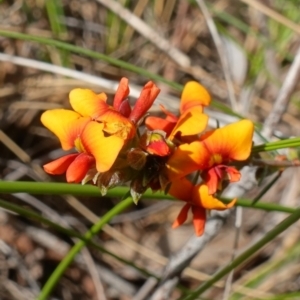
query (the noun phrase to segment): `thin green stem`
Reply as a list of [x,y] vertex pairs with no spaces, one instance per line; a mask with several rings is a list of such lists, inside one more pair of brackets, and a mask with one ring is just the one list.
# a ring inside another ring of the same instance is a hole
[[[253,205],[253,200],[239,198],[236,203],[236,206],[246,207],[250,208],[263,210],[271,212],[272,211],[288,213],[292,213],[295,212],[296,209],[295,208],[279,205],[275,203],[269,203],[261,201],[257,202],[254,204]],[[231,199],[229,199],[221,198],[222,201],[226,203],[228,203],[233,200]]]
[[[11,181],[0,181],[0,193],[8,193],[6,194],[25,192],[23,193],[46,195],[66,195],[83,196],[102,197],[100,190],[98,187],[91,185],[85,185],[64,183],[42,182],[31,182],[19,181],[15,182]],[[108,191],[107,196],[123,198],[122,197],[128,192],[129,188],[127,187],[118,187]],[[144,194],[144,198],[161,199],[175,199],[169,195],[166,195],[162,193],[154,193],[149,190]]]
[[[70,184],[64,183],[51,183],[29,182],[20,182],[0,181],[0,194],[23,193],[46,195],[70,195],[79,196],[102,197],[99,188],[91,185]],[[268,203],[261,201],[258,202],[253,205],[253,200],[245,199],[238,199],[236,206],[247,207],[257,209],[261,209],[267,211],[276,211],[288,213],[292,213],[296,210],[294,208],[283,206],[273,203]],[[143,194],[142,198],[157,200],[175,200],[172,196],[164,194],[163,192],[158,192],[154,193],[150,190],[148,190]],[[128,191],[128,187],[118,187],[108,191],[107,196],[111,197],[115,197],[122,198]],[[227,203],[233,199],[220,198]]]
[[[75,244],[65,257],[60,263],[51,275],[44,286],[39,296],[38,295],[38,300],[43,300],[47,299],[53,289],[65,271],[72,262],[77,254],[79,253],[84,246],[86,246],[86,241],[81,240]],[[84,236],[87,241],[91,240],[102,228],[106,224],[110,221],[113,217],[121,212],[132,204],[132,199],[133,198],[129,197],[124,200],[115,206],[109,211],[94,225],[91,228]]]
[[253,205],[259,201],[270,189],[277,181],[280,177],[281,177],[282,173],[280,170],[279,173],[278,171],[275,177],[274,175],[274,177],[263,189],[253,200]]
[[[116,66],[133,72],[141,75],[148,79],[156,80],[156,81],[164,83],[169,86],[177,90],[181,91],[184,87],[182,85],[172,81],[170,81],[161,76],[150,72],[143,68],[138,67],[131,64],[118,59],[113,58],[108,55],[80,47],[67,43],[48,38],[37,36],[16,32],[5,30],[0,30],[0,36],[22,40],[30,41],[52,46],[69,51],[80,54],[85,55],[91,58],[102,60],[106,62]],[[234,112],[228,107],[220,102],[213,100],[211,105],[227,113],[238,117],[243,118],[242,116]]]
[[43,37],[37,36],[16,32],[5,30],[0,30],[0,35],[6,37],[22,40],[30,41],[40,43],[46,45],[54,46],[58,48],[74,52],[75,53],[82,54],[92,58],[102,60],[116,66],[133,72],[144,76],[148,78],[162,82],[173,88],[177,90],[182,90],[182,85],[168,80],[163,77],[156,74],[150,72],[143,68],[137,67],[131,64],[104,54],[67,43],[52,39]]
[[29,209],[26,209],[20,206],[0,199],[0,207],[4,208],[8,210],[16,213],[24,217],[37,221],[50,227],[60,232],[65,234],[70,237],[74,237],[78,238],[94,248],[108,255],[125,264],[130,266],[138,271],[142,274],[146,276],[157,277],[148,271],[137,266],[129,260],[124,259],[117,255],[107,250],[98,244],[88,239],[76,231],[59,225],[43,217],[39,214]]
[[[246,281],[243,281],[243,285],[245,288],[256,289],[260,287],[267,280],[275,274],[279,274],[283,270],[287,268],[294,262],[298,260],[300,248],[300,244],[297,243],[290,248],[284,250],[284,254],[279,257],[272,259],[265,263],[255,268],[255,273],[251,276],[247,277]],[[244,296],[237,291],[231,295],[230,300],[237,300],[244,299]],[[282,297],[281,300],[286,299],[285,297]]]
[[57,224],[45,218],[33,211],[29,209],[24,208],[19,205],[14,204],[1,199],[0,200],[0,207],[4,208],[8,210],[18,214],[24,217],[29,218],[49,226],[60,232],[64,233],[70,237],[76,237],[83,240],[87,241],[85,238],[76,231],[71,229],[68,229]]
[[300,138],[298,137],[294,138],[292,138],[278,141],[267,143],[260,145],[254,146],[252,149],[252,154],[265,151],[272,151],[284,148],[293,147],[299,147],[300,145]]
[[218,271],[213,277],[200,286],[188,296],[180,298],[180,300],[191,300],[195,299],[200,295],[210,288],[211,286],[230,272],[248,259],[255,253],[276,237],[285,230],[297,221],[299,220],[300,216],[300,209],[297,209],[294,213],[289,216],[266,234],[266,235],[253,245],[241,254],[239,255],[231,262],[223,268]]

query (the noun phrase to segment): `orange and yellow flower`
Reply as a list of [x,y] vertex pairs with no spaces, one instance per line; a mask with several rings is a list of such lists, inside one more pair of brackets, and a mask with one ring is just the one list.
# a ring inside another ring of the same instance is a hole
[[107,97],[105,93],[97,94],[88,89],[80,89],[80,88],[72,90],[70,94],[70,102],[73,109],[84,117],[89,116],[94,120],[104,124],[103,130],[109,134],[118,136],[125,140],[131,139],[135,136],[136,130],[136,125],[140,119],[144,116],[153,103],[160,91],[152,81],[148,82],[144,87],[132,110],[127,99],[129,93],[128,78],[122,78],[114,98],[113,106],[107,105]]
[[202,235],[205,227],[206,215],[206,210],[223,210],[233,207],[237,199],[233,199],[229,204],[225,204],[210,194],[209,194],[207,185],[202,183],[197,185],[193,185],[189,180],[185,178],[181,178],[173,181],[168,193],[173,196],[180,200],[185,201],[186,203],[181,210],[172,227],[175,228],[183,224],[186,220],[188,215],[188,211],[191,209],[193,216],[193,223],[196,235],[198,236]]
[[47,173],[58,175],[66,172],[66,177],[68,182],[81,182],[90,169],[95,165],[98,172],[104,172],[110,169],[117,157],[121,149],[124,144],[124,140],[117,136],[105,136],[103,130],[104,125],[93,121],[88,117],[83,117],[76,112],[62,109],[48,110],[42,114],[41,120],[44,126],[54,133],[59,139],[64,150],[76,149],[77,153],[67,155],[45,165],[44,168]]
[[63,149],[67,150],[75,148],[79,153],[67,155],[59,159],[44,166],[45,171],[51,174],[61,174],[66,172],[67,182],[81,182],[89,170],[95,165],[97,172],[106,172],[111,168],[126,141],[135,137],[137,124],[151,106],[160,91],[152,81],[148,82],[144,87],[132,110],[129,104],[128,99],[129,92],[128,79],[122,78],[114,98],[113,107],[107,104],[107,96],[103,93],[97,94],[88,89],[75,89],[70,92],[70,103],[74,111],[62,109],[47,111],[42,115],[41,120],[43,124],[59,138]]
[[175,115],[168,111],[162,106],[161,107],[162,111],[166,114],[166,118],[164,119],[153,116],[146,118],[146,125],[149,130],[161,130],[167,133],[168,139],[173,140],[178,133],[182,137],[196,135],[202,132],[206,128],[208,120],[208,116],[203,113],[203,106],[209,105],[211,99],[209,94],[204,87],[197,82],[191,81],[185,85],[181,96],[180,109],[180,117],[176,117]]
[[[140,126],[147,112],[160,92],[159,88],[151,81],[145,84],[134,106],[130,106],[128,98],[130,91],[127,78],[122,78],[115,94],[112,105],[108,105],[106,93],[97,94],[90,90],[77,88],[71,91],[69,97],[73,110],[58,109],[47,111],[42,114],[41,120],[44,125],[58,137],[64,150],[76,149],[76,153],[68,154],[43,166],[45,171],[51,174],[61,174],[66,173],[67,182],[81,182],[85,183],[91,180],[104,192],[110,187],[130,181],[130,191],[135,203],[149,187],[154,191],[168,187],[167,192],[185,203],[173,225],[174,229],[186,221],[190,209],[192,212],[195,231],[198,236],[204,232],[207,210],[223,210],[233,207],[235,199],[227,205],[217,199],[217,191],[223,189],[223,181],[232,182],[240,180],[241,174],[233,165],[235,161],[244,161],[248,159],[251,153],[254,124],[248,120],[244,120],[213,130],[203,133],[207,129],[208,117],[203,111],[205,106],[209,105],[211,100],[210,95],[203,86],[194,81],[188,82],[183,89],[178,117],[160,106],[166,116],[164,119],[151,116],[146,118],[145,122],[147,130],[140,133]],[[196,171],[202,182],[195,185],[188,180],[187,176]]]
[[229,179],[230,182],[238,181],[240,178],[240,172],[233,167],[226,165],[234,161],[242,161],[247,160],[251,152],[254,127],[253,123],[248,120],[242,120],[208,132],[203,135],[197,140],[189,144],[183,144],[178,147],[169,159],[167,163],[168,172],[168,176],[171,181],[185,176],[195,171],[203,171],[203,178],[208,186],[210,194],[214,194],[224,179]]

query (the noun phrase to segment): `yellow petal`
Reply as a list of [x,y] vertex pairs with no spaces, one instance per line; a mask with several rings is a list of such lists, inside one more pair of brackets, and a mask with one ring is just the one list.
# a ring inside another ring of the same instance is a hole
[[104,136],[103,127],[105,125],[92,121],[87,124],[87,125],[82,133],[81,137],[81,141],[86,151],[94,156],[96,161],[96,167],[98,172],[105,172],[109,170],[114,163],[121,149],[124,144],[124,140],[114,135],[107,137]]
[[200,107],[194,107],[184,112],[180,117],[170,136],[170,139],[174,139],[172,138],[179,132],[181,132],[181,136],[185,136],[194,135],[198,134],[204,131],[207,125],[208,121],[208,116],[202,113],[202,108]]
[[68,150],[74,147],[74,143],[75,139],[79,136],[81,132],[87,123],[90,122],[90,118],[84,118],[79,114],[75,112],[70,110],[58,109],[53,109],[55,110],[50,110],[43,113],[41,117],[41,121],[45,127],[46,127],[51,131],[60,139],[61,145],[64,150]]
[[211,209],[220,210],[224,210],[230,208],[235,204],[236,200],[237,199],[235,199],[228,204],[225,204],[219,200],[208,193],[208,188],[206,184],[202,184],[195,186],[192,193],[193,203],[194,205],[203,207],[206,209],[213,210]]
[[70,103],[73,109],[81,115],[84,116],[88,116],[92,118],[92,119],[96,119],[99,115],[103,114],[109,107],[109,106],[106,102],[107,98],[106,94],[102,93],[97,95],[97,94],[92,91],[88,89],[84,89],[76,88],[71,91],[69,95]]
[[201,137],[201,139],[205,145],[207,149],[212,155],[217,154],[222,157],[222,162],[225,162],[229,160],[235,160],[239,161],[246,160],[249,156],[251,152],[254,127],[253,123],[249,120],[245,119],[225,126],[207,133]]
[[195,106],[200,106],[200,107],[209,105],[211,100],[211,98],[209,94],[205,88],[202,85],[195,81],[189,81],[184,87],[181,97],[180,109],[180,113],[184,113],[187,110]]
[[204,146],[202,142],[196,141],[189,144],[183,144],[178,147],[169,159],[166,164],[167,168],[167,174],[168,178],[172,181],[177,178],[185,176],[197,170],[205,169],[209,166],[211,155]]

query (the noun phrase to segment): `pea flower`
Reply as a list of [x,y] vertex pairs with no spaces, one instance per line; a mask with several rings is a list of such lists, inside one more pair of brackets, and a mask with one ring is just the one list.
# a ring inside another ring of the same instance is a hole
[[206,216],[206,210],[223,210],[233,207],[237,199],[233,199],[229,204],[225,204],[210,194],[209,193],[207,184],[200,183],[202,184],[193,185],[188,179],[184,178],[179,178],[181,179],[174,180],[168,192],[169,194],[186,203],[180,211],[178,216],[172,226],[174,228],[175,228],[183,224],[186,220],[188,215],[188,211],[191,210],[193,215],[193,224],[195,231],[196,235],[199,236],[203,234],[205,228]]
[[162,110],[166,115],[166,118],[164,119],[157,117],[151,116],[147,118],[145,122],[148,129],[153,130],[161,130],[165,132],[170,140],[173,140],[175,136],[180,133],[181,136],[190,136],[198,134],[202,132],[206,128],[208,120],[208,116],[203,113],[203,106],[209,105],[211,99],[209,94],[204,87],[197,82],[191,81],[185,85],[181,96],[180,109],[180,117],[177,117],[173,114],[165,109],[162,105],[160,106]]
[[[200,236],[204,232],[207,210],[224,210],[232,207],[237,200],[233,199],[230,203],[225,204],[217,198],[217,191],[223,189],[223,183],[239,181],[241,175],[234,165],[234,161],[245,161],[250,157],[254,127],[252,121],[244,120],[213,130],[203,133],[207,127],[208,117],[203,111],[205,106],[209,105],[211,100],[210,95],[202,85],[194,81],[188,82],[184,87],[181,97],[178,117],[161,106],[166,118],[161,118],[150,116],[145,119],[146,130],[140,133],[140,126],[160,91],[158,87],[151,81],[145,84],[135,104],[131,107],[128,99],[130,92],[128,78],[122,78],[115,94],[112,104],[109,104],[106,93],[97,94],[90,90],[77,88],[71,91],[69,97],[72,110],[58,109],[47,111],[42,114],[41,120],[44,125],[58,137],[64,150],[76,149],[76,153],[68,154],[45,165],[45,172],[52,174],[61,174],[66,173],[67,182],[85,183],[92,181],[94,185],[98,186],[103,195],[112,187],[127,183],[134,202],[137,203],[145,191],[150,187],[153,191],[165,189],[169,194],[184,202],[183,206],[173,225],[174,228],[184,223],[191,209],[193,217],[193,223],[196,235]],[[186,176],[196,171],[200,176],[202,181],[198,184],[192,184]]]
[[170,181],[183,177],[195,171],[202,171],[202,176],[209,189],[209,194],[214,194],[221,185],[223,180],[228,179],[231,183],[240,180],[240,172],[233,167],[226,165],[234,161],[242,161],[247,160],[251,152],[254,125],[251,121],[245,119],[208,132],[204,134],[197,140],[189,144],[186,143],[179,146],[170,157],[167,163],[168,175]]
[[82,89],[78,88],[71,91],[70,94],[70,104],[74,110],[84,117],[89,116],[94,120],[104,124],[103,130],[109,134],[118,136],[125,140],[131,139],[135,136],[137,123],[141,120],[153,103],[160,91],[153,82],[149,81],[144,87],[132,110],[128,101],[129,89],[127,78],[122,78],[114,98],[113,106],[110,106],[107,102],[107,97],[105,93],[97,94],[88,89]]
[[81,182],[90,169],[95,166],[98,172],[104,172],[109,170],[115,161],[120,151],[124,144],[124,140],[119,137],[114,135],[106,137],[103,131],[104,125],[93,121],[88,117],[83,117],[76,112],[69,110],[59,109],[55,109],[44,112],[41,117],[42,123],[59,138],[61,145],[64,150],[76,149],[77,153],[73,154],[69,154],[49,163],[44,166],[45,171],[50,174],[59,175],[66,172],[66,177],[68,182]]

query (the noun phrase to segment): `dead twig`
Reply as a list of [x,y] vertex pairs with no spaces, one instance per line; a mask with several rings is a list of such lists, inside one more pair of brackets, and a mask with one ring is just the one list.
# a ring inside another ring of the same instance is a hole
[[288,28],[292,29],[294,31],[299,34],[300,34],[300,26],[292,21],[288,19],[281,14],[268,7],[260,2],[256,0],[240,0],[240,1],[245,3],[266,15],[271,18],[275,20]]
[[[204,234],[200,237],[193,236],[185,245],[185,246],[176,253],[169,261],[162,275],[158,286],[150,299],[153,300],[158,300],[169,299],[167,298],[162,298],[162,295],[169,295],[174,287],[179,281],[181,272],[188,266],[192,260],[206,245],[210,241],[218,234],[230,213],[230,210],[220,212],[214,212],[211,218],[207,222]],[[242,171],[242,177],[240,182],[231,185],[224,194],[224,196],[229,198],[240,197],[253,188],[256,184],[256,177],[255,179],[256,168],[246,167]]]
[[276,126],[279,122],[289,103],[292,94],[295,88],[299,81],[300,75],[300,46],[299,46],[292,64],[283,83],[278,95],[276,99],[272,110],[266,119],[263,126],[262,134],[267,138],[271,137]]
[[[120,82],[118,82],[91,75],[74,70],[63,67],[50,64],[31,59],[6,54],[0,52],[0,61],[8,61],[17,65],[36,69],[41,70],[59,75],[66,76],[72,78],[98,86],[110,91],[116,91]],[[163,104],[169,109],[177,110],[178,104],[178,99],[174,97],[167,95],[159,95],[156,102],[158,104]],[[130,84],[130,97],[137,98],[140,96],[141,87],[137,85]]]
[[214,22],[208,10],[204,1],[205,0],[196,0],[196,1],[200,8],[206,21],[208,27],[211,35],[216,47],[221,63],[226,82],[228,93],[229,98],[231,105],[231,106],[235,111],[239,112],[239,109],[237,101],[235,95],[234,88],[231,77],[229,63],[226,53],[224,51],[224,46],[218,32]]
[[100,3],[112,11],[116,14],[128,24],[133,27],[133,28],[147,39],[155,46],[161,50],[169,56],[173,60],[182,67],[189,67],[191,63],[190,58],[182,52],[176,48],[168,41],[162,37],[153,29],[143,21],[130,11],[122,6],[119,2],[112,0],[96,0]]

